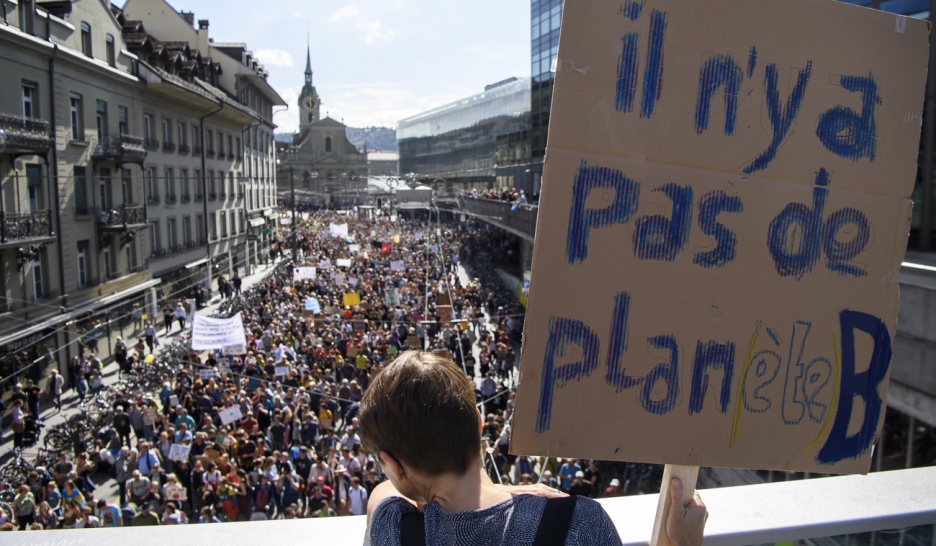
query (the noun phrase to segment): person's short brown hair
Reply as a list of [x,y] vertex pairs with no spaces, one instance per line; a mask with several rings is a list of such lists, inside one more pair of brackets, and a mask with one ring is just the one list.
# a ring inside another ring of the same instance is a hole
[[363,396],[358,416],[363,447],[375,455],[384,450],[414,468],[422,474],[431,477],[448,473],[465,474],[470,464],[480,457],[480,430],[473,382],[451,361],[435,354],[416,351],[408,351],[403,353],[380,373]]

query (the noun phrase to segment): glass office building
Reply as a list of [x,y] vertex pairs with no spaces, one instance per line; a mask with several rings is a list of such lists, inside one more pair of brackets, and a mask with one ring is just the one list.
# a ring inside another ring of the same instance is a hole
[[528,167],[529,189],[534,195],[539,193],[542,175],[542,163],[546,148],[548,126],[555,66],[558,50],[563,0],[531,0],[531,121],[530,138],[531,160]]
[[421,179],[442,179],[448,182],[458,182],[463,185],[492,186],[496,180],[496,168],[499,157],[508,162],[528,153],[530,93],[530,78],[512,78],[487,86],[484,92],[399,121],[397,131],[399,154],[399,173],[414,174]]

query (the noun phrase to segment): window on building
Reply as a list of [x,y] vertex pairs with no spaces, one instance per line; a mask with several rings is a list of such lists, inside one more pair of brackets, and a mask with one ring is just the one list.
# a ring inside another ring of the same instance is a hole
[[185,145],[187,133],[186,128],[184,123],[179,122],[177,126],[177,137],[179,146]]
[[174,251],[176,244],[175,219],[168,219],[167,222],[167,243],[169,251]]
[[101,206],[101,210],[104,211],[110,208],[109,187],[110,170],[106,168],[100,168],[99,187],[99,195]]
[[86,241],[79,241],[78,244],[77,258],[78,280],[77,278],[79,288],[84,288],[88,286],[88,268],[87,257],[89,253],[89,241],[85,240]]
[[208,171],[207,173],[208,191],[209,195],[216,195],[215,181],[214,176],[214,171]]
[[103,140],[107,135],[107,125],[108,127],[107,118],[107,102],[100,100],[96,100],[96,121],[97,135],[99,140]]
[[187,216],[182,219],[182,238],[181,243],[187,247],[191,242],[191,238],[190,217]]
[[129,135],[129,117],[128,108],[125,106],[118,106],[118,111],[119,133],[122,135]]
[[191,128],[191,145],[195,148],[200,148],[200,142],[198,138],[198,131],[197,127],[193,124]]
[[85,215],[89,213],[88,206],[86,182],[86,171],[84,166],[75,166],[73,170],[76,214],[81,215]]
[[193,176],[193,180],[195,199],[202,199],[202,184],[203,182],[200,170],[195,170]]
[[70,105],[69,110],[70,114],[71,136],[72,139],[77,141],[84,140],[84,134],[82,108],[82,96],[71,92],[70,97]]
[[182,199],[189,199],[190,197],[189,191],[188,172],[184,169],[180,169],[180,191]]
[[210,130],[205,130],[205,143],[207,147],[206,151],[210,154],[214,154],[213,141],[213,132]]
[[210,234],[212,240],[217,239],[217,219],[216,215],[212,214],[209,216],[210,220]]
[[34,18],[35,10],[33,0],[21,0],[18,5],[18,15],[21,31],[30,35],[34,34]]
[[230,234],[233,236],[237,234],[236,222],[237,218],[233,211],[232,211],[230,215],[229,214],[230,228]]
[[220,211],[220,215],[221,237],[223,238],[227,237],[227,216],[225,211]]
[[116,56],[115,41],[114,36],[110,34],[105,34],[106,52],[106,61],[108,65],[113,67],[116,66]]
[[32,262],[32,272],[33,292],[35,300],[41,300],[45,298],[43,278],[43,270],[41,258]]
[[156,255],[159,249],[159,226],[158,221],[153,221],[150,225],[151,247],[151,251],[154,256]]
[[196,215],[195,230],[197,240],[198,244],[202,243],[204,239],[203,228],[203,220],[204,220],[203,216],[199,214],[200,215]]
[[147,145],[152,145],[153,141],[153,120],[152,115],[148,114],[144,114],[144,138]]
[[169,129],[169,120],[164,118],[162,121],[162,138],[164,146],[170,142],[171,135]]
[[165,191],[165,195],[167,202],[173,199],[175,195],[174,192],[174,187],[173,174],[172,169],[167,168],[164,172]]
[[130,169],[122,169],[121,174],[121,185],[123,204],[133,204],[132,186],[133,187],[131,171]]
[[227,137],[227,147],[229,155],[233,158],[237,155],[236,151],[233,147],[233,138],[230,134]]
[[25,118],[39,118],[38,109],[38,88],[36,83],[24,80],[22,81],[22,113]]
[[144,172],[145,183],[147,195],[148,202],[155,202],[157,199],[157,193],[155,183],[155,168],[146,168]]
[[243,151],[241,143],[241,139],[239,138],[240,137],[236,138],[236,150],[238,155],[242,155]]
[[223,135],[219,132],[218,134],[217,145],[217,149],[219,156],[224,154],[224,139]]
[[103,252],[104,268],[104,273],[105,279],[110,280],[113,276],[111,257],[109,248],[104,248]]
[[332,141],[330,137],[326,137],[325,142],[325,151],[327,152],[331,152],[332,150]]
[[42,207],[42,194],[41,165],[26,165],[26,173],[28,193],[28,200],[29,212],[38,212]]
[[89,57],[93,56],[92,55],[92,45],[91,28],[89,24],[85,22],[81,22],[81,49],[83,54]]
[[133,260],[132,243],[125,246],[125,250],[126,270],[129,274],[133,269]]

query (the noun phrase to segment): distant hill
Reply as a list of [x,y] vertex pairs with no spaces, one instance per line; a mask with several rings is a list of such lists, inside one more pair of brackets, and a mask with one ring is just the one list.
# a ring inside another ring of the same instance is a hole
[[[346,127],[346,134],[350,142],[358,148],[363,148],[365,141],[369,150],[378,149],[385,152],[398,152],[396,137],[396,131],[394,128],[380,127],[356,128]],[[275,141],[288,143],[292,141],[292,133],[279,133],[275,135]]]
[[381,127],[355,128],[346,127],[346,134],[349,140],[358,148],[363,148],[366,139],[367,146],[369,150],[377,149],[387,152],[398,152],[395,128]]

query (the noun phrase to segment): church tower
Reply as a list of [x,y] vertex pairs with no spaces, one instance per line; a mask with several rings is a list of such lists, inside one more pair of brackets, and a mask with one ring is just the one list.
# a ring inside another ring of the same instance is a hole
[[321,100],[312,82],[312,74],[310,50],[307,44],[307,63],[305,71],[305,82],[299,97],[300,131],[304,130],[311,124],[320,120],[320,112]]

